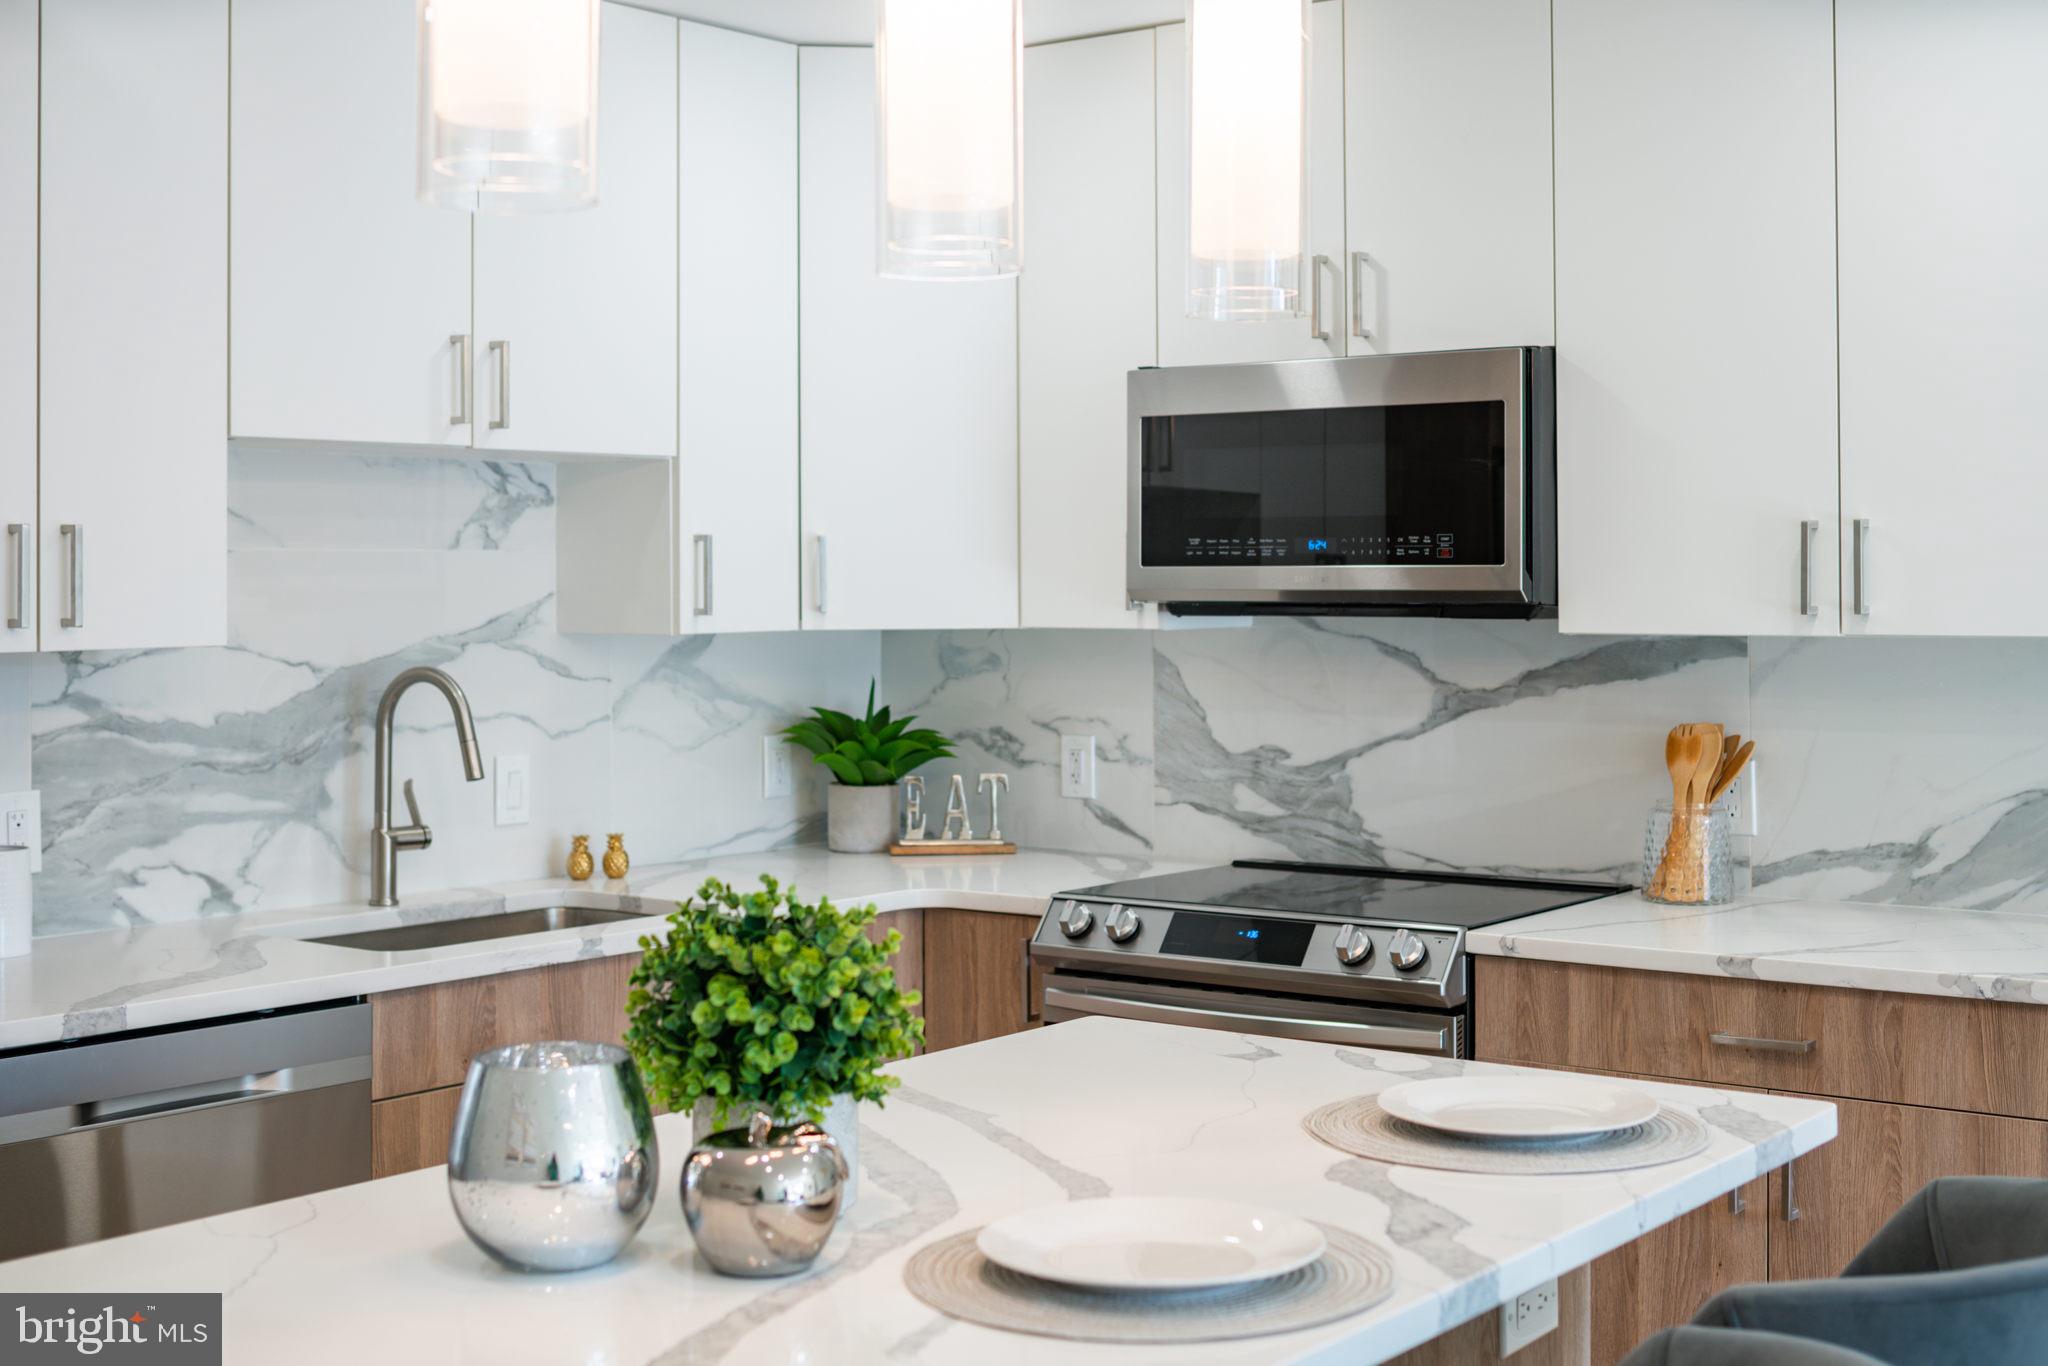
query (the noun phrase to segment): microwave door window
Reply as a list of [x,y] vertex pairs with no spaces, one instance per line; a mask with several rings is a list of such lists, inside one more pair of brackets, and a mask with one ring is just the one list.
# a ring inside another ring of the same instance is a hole
[[1504,404],[1485,402],[1151,417],[1145,420],[1141,491],[1142,559],[1147,565],[1270,565],[1499,564],[1503,557]]

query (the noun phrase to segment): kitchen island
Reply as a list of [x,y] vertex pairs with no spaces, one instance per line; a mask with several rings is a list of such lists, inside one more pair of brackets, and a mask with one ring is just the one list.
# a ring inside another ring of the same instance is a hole
[[[1383,1361],[1437,1338],[1832,1139],[1835,1111],[1827,1102],[1645,1082],[1645,1089],[1700,1116],[1712,1134],[1706,1152],[1667,1165],[1597,1176],[1497,1177],[1398,1167],[1352,1158],[1307,1136],[1299,1120],[1316,1105],[1415,1078],[1512,1069],[1119,1020],[1086,1019],[895,1064],[903,1083],[885,1109],[863,1109],[861,1197],[815,1266],[796,1278],[752,1282],[713,1275],[695,1254],[676,1199],[676,1175],[690,1143],[685,1119],[658,1120],[663,1173],[657,1209],[635,1243],[613,1265],[573,1275],[525,1276],[495,1266],[457,1228],[438,1168],[4,1264],[8,1290],[75,1292],[82,1306],[115,1292],[224,1292],[226,1360],[243,1363],[742,1363],[907,1361],[999,1363]],[[1389,1300],[1347,1320],[1283,1336],[1182,1347],[1110,1347],[1003,1333],[943,1318],[904,1289],[901,1269],[916,1248],[1020,1209],[1096,1195],[1202,1194],[1276,1206],[1370,1238],[1391,1252],[1396,1286]]]

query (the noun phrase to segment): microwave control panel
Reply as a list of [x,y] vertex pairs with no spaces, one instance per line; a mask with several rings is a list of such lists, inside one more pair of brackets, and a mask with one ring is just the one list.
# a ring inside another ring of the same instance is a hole
[[1182,540],[1182,564],[1239,564],[1259,562],[1293,565],[1372,565],[1458,561],[1457,535],[1451,532],[1426,532],[1400,535],[1187,537]]

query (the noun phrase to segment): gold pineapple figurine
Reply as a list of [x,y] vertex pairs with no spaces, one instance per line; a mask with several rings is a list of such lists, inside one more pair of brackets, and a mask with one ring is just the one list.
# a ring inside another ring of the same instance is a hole
[[621,879],[627,876],[630,865],[629,856],[623,844],[623,835],[618,833],[608,834],[608,844],[603,859],[603,867],[607,879]]
[[589,835],[573,835],[572,840],[572,847],[567,860],[567,874],[571,879],[579,881],[588,880],[593,874],[595,866],[594,859],[589,847]]

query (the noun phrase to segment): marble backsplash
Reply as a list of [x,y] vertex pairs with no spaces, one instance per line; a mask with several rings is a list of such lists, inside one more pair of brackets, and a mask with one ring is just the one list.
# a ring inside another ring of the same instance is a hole
[[400,892],[542,875],[560,868],[571,833],[625,832],[631,853],[643,862],[771,846],[820,835],[823,786],[804,770],[791,797],[761,798],[762,738],[813,702],[852,706],[878,668],[878,638],[868,633],[643,639],[559,635],[554,626],[553,468],[485,462],[240,450],[230,456],[229,643],[219,648],[38,655],[27,666],[30,769],[43,797],[45,861],[34,887],[39,933],[360,898],[366,885],[373,716],[384,683],[413,663],[446,667],[468,693],[486,757],[523,753],[532,760],[531,822],[496,826],[492,779],[465,784],[446,705],[431,689],[414,689],[399,706],[395,774],[412,778],[435,845],[401,857]]

